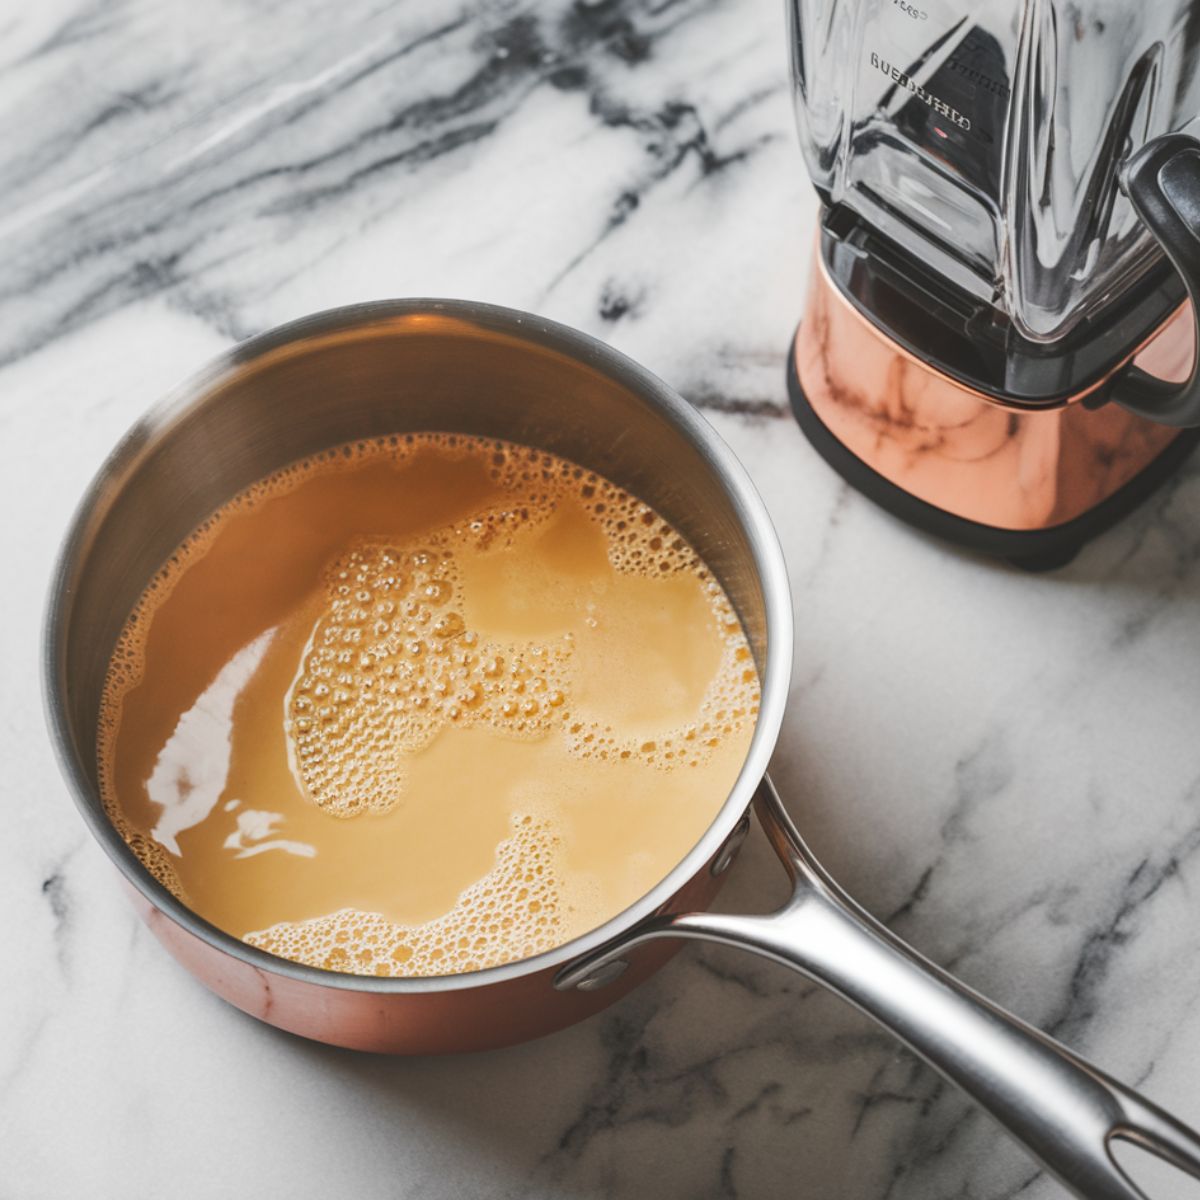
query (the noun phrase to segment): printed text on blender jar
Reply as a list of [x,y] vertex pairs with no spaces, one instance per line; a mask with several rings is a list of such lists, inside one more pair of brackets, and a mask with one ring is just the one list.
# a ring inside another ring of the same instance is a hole
[[925,103],[936,112],[964,130],[971,130],[971,122],[967,117],[941,99],[929,92],[911,77],[897,68],[874,52],[870,52],[871,66],[877,69]]

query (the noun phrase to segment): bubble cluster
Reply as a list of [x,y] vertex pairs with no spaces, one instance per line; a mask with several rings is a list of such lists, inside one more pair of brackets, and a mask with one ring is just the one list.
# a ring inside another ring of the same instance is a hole
[[553,817],[526,812],[513,818],[511,835],[498,846],[495,868],[462,892],[451,911],[417,927],[395,923],[379,914],[347,909],[306,921],[282,922],[243,937],[248,944],[299,963],[353,974],[406,977],[444,975],[474,971],[544,952],[568,939],[580,923],[596,923],[586,910],[594,903],[577,885],[572,888],[561,866],[561,842]]
[[133,827],[122,813],[109,814],[113,825],[151,876],[178,900],[186,904],[187,899],[171,856],[153,837]]
[[503,487],[520,495],[522,503],[513,527],[554,511],[555,505],[569,498],[579,503],[605,534],[609,560],[617,571],[659,577],[691,570],[708,579],[708,574],[696,553],[674,527],[638,498],[606,478],[558,456],[532,448],[497,442],[490,444],[492,477]]
[[[296,771],[309,797],[324,810],[339,816],[392,809],[403,797],[404,758],[426,746],[444,726],[484,724],[511,736],[541,736],[554,724],[565,699],[563,672],[566,647],[492,642],[467,628],[460,601],[461,586],[451,537],[429,537],[414,548],[363,542],[338,559],[327,573],[325,606],[306,649],[302,667],[287,697],[287,729]],[[484,529],[495,532],[495,522],[480,522]]]

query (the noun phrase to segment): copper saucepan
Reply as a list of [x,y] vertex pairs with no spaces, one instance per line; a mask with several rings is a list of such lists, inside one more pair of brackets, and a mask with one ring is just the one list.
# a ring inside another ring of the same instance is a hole
[[[78,509],[59,560],[49,605],[44,662],[47,705],[53,740],[83,817],[122,872],[145,921],[168,950],[208,987],[244,1011],[285,1030],[345,1047],[410,1054],[473,1050],[519,1041],[560,1029],[605,1007],[652,973],[684,938],[710,940],[754,950],[827,986],[881,1023],[988,1111],[1063,1183],[1091,1200],[1131,1200],[1142,1195],[1112,1158],[1112,1139],[1133,1140],[1200,1179],[1200,1138],[1169,1115],[973,992],[910,949],[855,904],[820,867],[798,835],[765,774],[786,704],[792,649],[791,607],[784,561],[768,515],[741,466],[707,423],[671,389],[628,359],[586,335],[527,314],[469,302],[410,300],[362,305],[319,314],[256,337],[226,354],[138,422],[105,463]],[[96,786],[96,728],[103,679],[118,632],[146,583],[190,531],[236,492],[291,461],[354,439],[423,430],[466,432],[545,448],[602,473],[656,508],[685,535],[720,580],[742,618],[762,679],[761,712],[741,774],[712,825],[670,874],[634,905],[596,930],[546,954],[462,976],[408,979],[361,977],[294,964],[251,947],[196,916],[152,878],[105,818]],[[706,912],[749,827],[751,803],[795,886],[790,902],[773,915],[733,916]]]

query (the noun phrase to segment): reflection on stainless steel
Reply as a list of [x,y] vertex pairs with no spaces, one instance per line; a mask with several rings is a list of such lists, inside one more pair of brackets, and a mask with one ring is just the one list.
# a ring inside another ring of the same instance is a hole
[[962,290],[1001,309],[1025,337],[1038,342],[1058,339],[1140,276],[1159,256],[1153,239],[1118,188],[1117,167],[1129,150],[1162,133],[1189,128],[1200,109],[1200,23],[1193,0],[995,0],[986,4],[944,0],[789,0],[796,98],[802,146],[810,174],[828,204],[846,206]]

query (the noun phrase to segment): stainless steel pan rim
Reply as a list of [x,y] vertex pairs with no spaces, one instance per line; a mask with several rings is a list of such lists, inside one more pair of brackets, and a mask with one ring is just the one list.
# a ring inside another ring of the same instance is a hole
[[[130,884],[155,907],[204,942],[261,971],[334,989],[381,994],[440,993],[476,988],[560,966],[593,951],[660,910],[720,849],[748,808],[766,769],[780,730],[787,699],[792,657],[792,615],[789,585],[778,538],[763,503],[741,464],[708,422],[661,379],[597,339],[559,323],[513,309],[458,299],[413,298],[376,301],[326,310],[271,329],[228,350],[171,393],[139,419],[103,463],[73,515],[54,570],[46,612],[42,664],[43,700],[56,756],[81,816]],[[501,966],[456,975],[415,978],[357,976],[299,964],[256,949],[200,918],[149,874],[91,797],[91,788],[73,744],[63,700],[68,684],[64,677],[61,617],[69,603],[89,531],[103,514],[104,500],[136,467],[142,456],[202,399],[238,369],[277,348],[315,336],[424,314],[453,318],[554,350],[587,364],[629,390],[660,413],[702,454],[714,477],[726,491],[748,535],[763,594],[768,652],[763,666],[760,710],[748,753],[730,795],[703,836],[671,872],[637,902],[601,926],[553,950]]]

